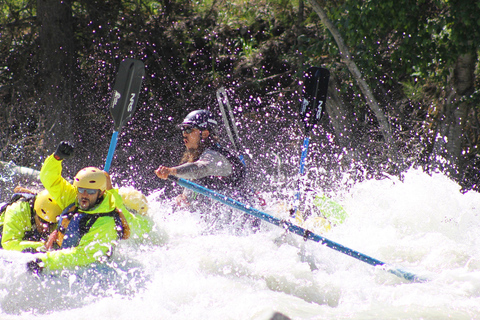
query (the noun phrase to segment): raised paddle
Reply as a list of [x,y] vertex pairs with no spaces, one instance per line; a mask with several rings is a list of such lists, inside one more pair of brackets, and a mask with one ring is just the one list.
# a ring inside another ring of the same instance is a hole
[[295,205],[292,211],[292,215],[302,220],[303,220],[298,209],[301,197],[300,192],[301,179],[304,174],[305,159],[307,157],[311,131],[318,124],[322,117],[325,107],[330,73],[328,69],[319,67],[311,67],[306,71],[302,93],[303,97],[299,114],[304,125],[305,136],[301,152],[298,187],[295,199]]
[[110,111],[114,121],[114,131],[111,140],[105,166],[104,171],[108,172],[111,164],[116,147],[119,132],[125,123],[131,118],[135,111],[137,103],[139,99],[139,94],[145,73],[145,68],[142,61],[134,59],[125,59],[120,63],[119,70],[116,77],[113,90],[113,94],[110,106]]
[[[237,126],[235,118],[229,101],[227,93],[224,87],[220,87],[216,93],[218,102],[222,116],[222,119],[226,129],[227,133],[232,144],[234,149],[243,165],[246,166],[246,163],[242,151],[242,145],[241,145]],[[267,204],[263,198],[262,198],[252,190],[251,191],[253,195],[254,193],[259,205],[263,206]]]
[[222,116],[222,119],[226,129],[229,138],[232,144],[235,151],[237,152],[240,159],[245,166],[244,157],[240,150],[241,146],[239,137],[238,130],[234,116],[229,101],[225,88],[221,87],[216,91],[217,98]]

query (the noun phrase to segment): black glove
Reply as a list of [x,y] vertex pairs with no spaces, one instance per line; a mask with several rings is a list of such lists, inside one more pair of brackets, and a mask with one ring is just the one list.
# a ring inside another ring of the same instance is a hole
[[27,271],[31,272],[33,274],[37,275],[41,273],[43,269],[43,263],[41,259],[37,258],[36,260],[28,262],[27,265]]
[[74,151],[74,148],[72,144],[67,141],[62,141],[58,146],[56,152],[55,150],[54,156],[57,160],[61,160],[70,158],[72,155]]

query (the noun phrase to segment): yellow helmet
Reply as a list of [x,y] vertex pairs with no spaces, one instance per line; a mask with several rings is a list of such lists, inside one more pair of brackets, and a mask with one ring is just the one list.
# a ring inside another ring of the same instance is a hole
[[95,167],[86,167],[78,172],[74,179],[73,185],[78,188],[97,189],[101,190],[102,192],[106,190],[106,177],[105,173],[101,170]]
[[148,201],[145,195],[144,195],[139,191],[133,188],[121,187],[118,192],[123,199],[123,203],[128,211],[142,215],[146,215],[148,210]]
[[34,204],[34,209],[36,213],[41,219],[51,223],[57,223],[57,216],[61,215],[62,210],[51,196],[47,190],[42,190],[36,197]]

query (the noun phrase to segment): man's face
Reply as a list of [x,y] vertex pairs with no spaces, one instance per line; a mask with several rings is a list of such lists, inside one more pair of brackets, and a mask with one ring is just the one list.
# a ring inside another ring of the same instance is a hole
[[98,199],[101,195],[101,191],[97,189],[77,188],[78,192],[77,194],[77,198],[79,206],[80,209],[85,211],[90,209],[94,207],[95,206]]

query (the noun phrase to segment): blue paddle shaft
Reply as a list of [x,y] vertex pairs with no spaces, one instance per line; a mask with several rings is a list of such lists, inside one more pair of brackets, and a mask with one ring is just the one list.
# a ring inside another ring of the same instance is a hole
[[224,204],[249,214],[301,236],[306,240],[311,240],[322,244],[330,248],[345,254],[374,266],[383,266],[386,271],[410,281],[422,282],[426,279],[420,278],[413,274],[387,265],[383,262],[356,251],[348,248],[340,244],[318,235],[284,220],[279,219],[261,211],[246,205],[240,202],[187,180],[173,176],[169,176],[169,179],[176,181],[181,186],[218,201]]
[[300,171],[299,169],[300,177],[298,183],[298,189],[296,193],[295,200],[295,206],[294,211],[295,213],[300,203],[300,180],[304,173],[305,162],[308,152],[310,136],[310,134],[309,134],[304,138],[304,142],[302,148],[300,163]]
[[118,131],[114,131],[112,135],[112,136],[107,157],[106,162],[104,169],[104,171],[108,173],[113,157],[115,151],[118,138]]
[[244,156],[243,155],[239,155],[239,158],[243,165],[245,166],[246,164],[244,158]]
[[308,151],[310,137],[309,135],[304,138],[304,143],[302,149],[300,165],[300,175],[303,175],[304,173],[305,160],[307,155]]

